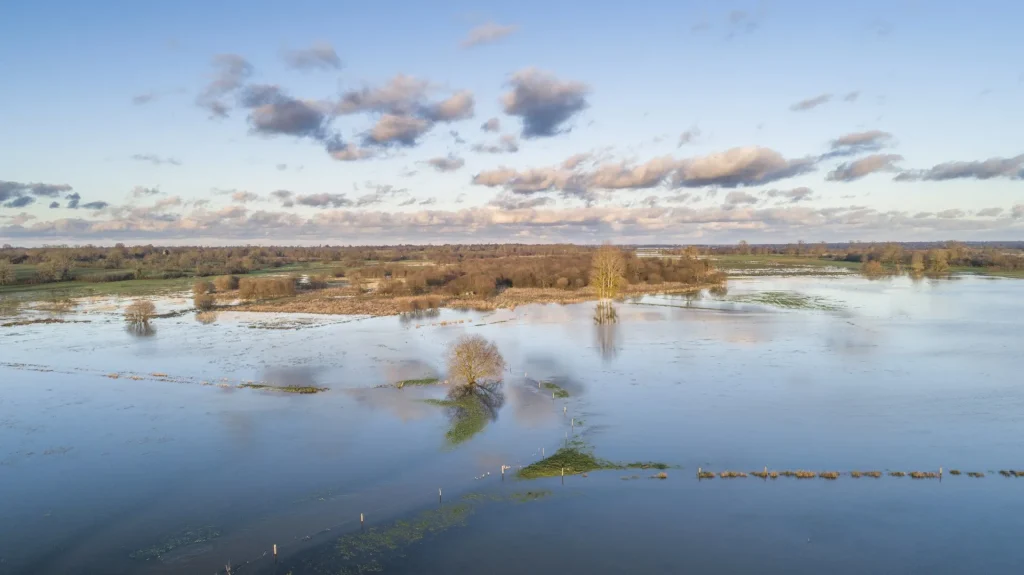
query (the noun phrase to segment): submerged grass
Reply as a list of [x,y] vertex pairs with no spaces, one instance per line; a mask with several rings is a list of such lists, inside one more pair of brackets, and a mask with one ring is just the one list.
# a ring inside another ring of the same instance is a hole
[[326,391],[329,389],[310,386],[297,386],[293,385],[283,386],[276,386],[267,384],[247,383],[237,385],[238,388],[264,390],[281,392],[299,394],[313,394]]
[[434,385],[439,383],[440,379],[436,377],[431,378],[409,379],[397,382],[396,387],[401,388],[408,386],[421,386]]
[[451,408],[453,413],[450,427],[445,436],[448,443],[454,447],[467,441],[485,428],[490,419],[490,413],[480,398],[476,396],[471,395],[457,399],[426,399],[422,401],[428,404],[442,407]]
[[552,392],[553,398],[568,398],[570,395],[568,391],[554,383],[545,381],[546,382],[542,382],[542,387],[547,390]]
[[205,526],[195,529],[187,528],[155,545],[134,551],[129,554],[129,558],[134,560],[145,561],[156,559],[176,549],[190,545],[208,542],[220,536],[220,531],[210,526]]
[[599,470],[648,469],[664,470],[669,468],[668,464],[657,462],[637,462],[621,464],[598,458],[594,456],[581,440],[573,440],[566,446],[561,448],[552,455],[523,468],[518,471],[517,476],[523,479],[533,479],[545,477],[552,477],[581,474]]
[[837,311],[842,309],[841,305],[819,296],[813,296],[790,291],[768,291],[749,294],[740,295],[729,297],[730,301],[772,306],[787,309],[803,309],[825,311]]

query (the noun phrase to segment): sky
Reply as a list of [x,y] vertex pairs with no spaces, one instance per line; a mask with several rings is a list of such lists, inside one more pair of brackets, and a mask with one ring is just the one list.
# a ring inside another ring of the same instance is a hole
[[1024,39],[1019,32],[1024,3],[1009,0],[965,2],[910,0],[848,2],[788,1],[479,2],[193,1],[161,2],[39,0],[6,4],[0,11],[0,240],[15,245],[144,243],[226,245],[245,244],[546,243],[551,242],[688,244],[811,241],[1021,240],[1024,232]]

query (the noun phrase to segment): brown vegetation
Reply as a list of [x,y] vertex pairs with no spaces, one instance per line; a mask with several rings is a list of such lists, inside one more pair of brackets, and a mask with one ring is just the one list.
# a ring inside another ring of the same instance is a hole
[[145,300],[136,300],[125,308],[124,316],[127,322],[134,325],[147,325],[155,314],[155,306],[151,301]]
[[504,360],[494,343],[479,335],[461,337],[449,346],[447,357],[447,367],[450,380],[456,383],[472,387],[485,380],[500,380],[505,366]]
[[239,284],[239,280],[238,276],[228,275],[226,276],[219,276],[213,280],[213,284],[218,292],[232,291],[233,290],[238,289]]
[[193,297],[194,307],[199,310],[207,311],[213,308],[215,303],[215,299],[213,295],[208,293],[198,293]]
[[250,277],[244,277],[239,279],[239,298],[246,300],[260,300],[292,296],[296,294],[296,283],[293,277],[262,277],[258,278]]

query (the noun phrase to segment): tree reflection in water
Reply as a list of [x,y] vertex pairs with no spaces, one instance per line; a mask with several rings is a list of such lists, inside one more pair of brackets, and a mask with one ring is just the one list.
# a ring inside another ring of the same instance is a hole
[[617,349],[618,329],[619,331],[617,312],[611,301],[600,301],[595,308],[594,322],[595,326],[595,338],[601,357],[606,361],[613,359],[617,355],[618,347]]
[[498,412],[505,402],[505,396],[501,389],[501,382],[489,382],[484,384],[452,386],[444,400],[434,400],[430,402],[447,408],[447,413],[450,423],[449,429],[446,433],[446,441],[453,447],[469,440],[485,428],[489,422],[497,419]]

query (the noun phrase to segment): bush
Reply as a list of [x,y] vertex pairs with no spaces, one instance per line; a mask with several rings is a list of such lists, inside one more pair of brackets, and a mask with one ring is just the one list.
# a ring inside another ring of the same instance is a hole
[[214,279],[213,283],[217,291],[221,292],[234,290],[239,288],[239,277],[232,275],[225,276],[221,276]]
[[241,278],[239,281],[239,298],[249,300],[256,300],[290,296],[294,296],[296,291],[294,278],[289,277],[283,278]]
[[208,293],[197,293],[194,297],[194,305],[196,309],[206,311],[214,308],[215,300],[214,296]]
[[328,285],[328,280],[327,276],[323,275],[312,275],[307,277],[304,287],[307,289],[325,289]]
[[155,314],[155,306],[151,301],[145,300],[136,300],[125,308],[125,319],[130,323],[136,325],[148,325],[149,321]]
[[193,285],[193,294],[196,296],[208,294],[214,292],[214,286],[212,282],[206,281],[196,281]]

